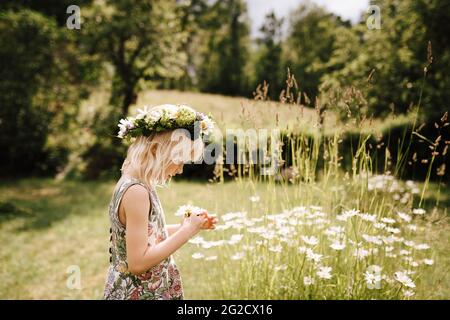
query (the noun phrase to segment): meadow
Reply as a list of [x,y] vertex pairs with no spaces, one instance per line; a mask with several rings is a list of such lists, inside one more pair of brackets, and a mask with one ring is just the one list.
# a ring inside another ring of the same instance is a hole
[[[379,172],[373,168],[368,155],[362,144],[354,152],[352,170],[344,171],[339,164],[338,134],[328,139],[304,140],[292,150],[291,161],[295,174],[288,179],[278,176],[261,176],[253,166],[245,165],[236,167],[234,172],[219,166],[216,181],[202,181],[175,179],[166,187],[158,189],[168,224],[180,221],[174,214],[179,206],[189,204],[204,207],[219,217],[218,229],[201,233],[174,255],[183,279],[185,295],[188,299],[447,299],[450,295],[448,271],[450,267],[448,208],[450,202],[448,186],[440,181],[402,181],[389,171]],[[12,299],[101,299],[108,261],[109,234],[108,205],[115,184],[114,180],[83,181],[42,178],[26,178],[17,180],[3,180],[0,184],[0,239],[3,245],[0,255],[0,297]],[[314,109],[211,95],[165,91],[148,91],[140,95],[137,104],[182,103],[198,106],[201,111],[212,113],[219,125],[225,127],[257,126],[276,127],[287,125],[313,127],[317,116]],[[81,289],[68,289],[67,284],[70,266],[79,266],[81,273]],[[100,93],[83,104],[86,112],[103,102],[104,95]],[[326,130],[339,131],[333,115],[327,114],[325,120]],[[325,158],[325,164],[320,170],[317,165],[320,158]],[[257,122],[248,121],[246,114]]]

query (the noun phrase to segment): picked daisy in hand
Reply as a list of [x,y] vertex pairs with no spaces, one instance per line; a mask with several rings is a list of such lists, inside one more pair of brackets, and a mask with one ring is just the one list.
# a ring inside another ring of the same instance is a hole
[[202,228],[205,229],[215,229],[217,221],[217,220],[216,216],[212,215],[210,215],[206,209],[191,205],[184,205],[180,206],[175,214],[177,216],[182,216],[186,219],[190,217],[192,214],[199,215],[204,215],[208,219],[205,223]]

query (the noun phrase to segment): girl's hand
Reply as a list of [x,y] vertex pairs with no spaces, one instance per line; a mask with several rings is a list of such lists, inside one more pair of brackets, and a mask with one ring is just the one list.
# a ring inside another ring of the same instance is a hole
[[192,214],[188,217],[184,218],[183,222],[182,223],[182,227],[188,229],[191,235],[191,237],[195,235],[201,230],[203,225],[206,223],[208,219],[202,214]]
[[216,217],[212,215],[209,215],[207,211],[203,211],[202,214],[207,220],[206,221],[202,226],[202,229],[215,229],[217,221],[218,221]]

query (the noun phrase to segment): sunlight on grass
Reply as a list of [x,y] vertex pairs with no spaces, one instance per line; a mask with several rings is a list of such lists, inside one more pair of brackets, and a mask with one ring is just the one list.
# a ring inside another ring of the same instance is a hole
[[[12,207],[22,210],[17,216],[7,216],[2,212],[0,241],[4,244],[0,254],[0,298],[10,298],[101,299],[108,261],[108,232],[109,226],[107,207],[114,185],[114,181],[96,182],[57,182],[47,179],[26,179],[15,182],[4,182],[0,187],[0,203],[9,203]],[[203,249],[193,244],[188,244],[175,254],[175,259],[180,267],[186,298],[197,299],[233,297],[238,298],[280,298],[286,296],[280,291],[276,291],[268,296],[259,291],[248,291],[251,282],[241,283],[240,288],[234,287],[244,279],[256,281],[267,290],[273,289],[274,279],[264,287],[266,276],[254,274],[260,252],[250,251],[247,259],[243,261],[230,259],[246,245],[254,245],[255,238],[248,238],[249,233],[236,221],[232,229],[202,232],[201,236],[210,240],[230,239],[231,235],[245,233],[245,237],[234,245],[225,245],[218,252],[215,248]],[[167,224],[180,221],[173,215],[179,205],[190,203],[202,206],[221,217],[228,212],[247,212],[249,219],[278,213],[293,207],[295,201],[302,202],[309,196],[307,190],[298,194],[298,187],[291,185],[274,185],[254,184],[250,185],[237,182],[230,182],[222,184],[207,184],[183,181],[173,181],[168,188],[158,189],[165,212]],[[432,298],[449,297],[447,269],[449,264],[448,251],[449,236],[447,224],[427,222],[419,220],[417,224],[427,229],[418,241],[426,241],[432,247],[430,257],[436,261],[422,277],[417,297]],[[81,272],[82,290],[70,290],[66,288],[67,268],[72,265],[79,265]],[[279,262],[288,260],[290,268],[296,268],[296,263],[292,259],[299,254],[273,254],[267,250],[262,253],[272,262],[262,269],[265,273]],[[336,197],[328,198],[332,192],[326,192],[321,195],[315,192],[316,197],[312,202],[325,204],[324,211],[333,207]],[[190,256],[199,250],[207,256],[218,255],[217,260],[195,260]],[[287,297],[305,297],[298,293]],[[273,202],[273,198],[287,200]],[[279,265],[281,275],[283,267]]]

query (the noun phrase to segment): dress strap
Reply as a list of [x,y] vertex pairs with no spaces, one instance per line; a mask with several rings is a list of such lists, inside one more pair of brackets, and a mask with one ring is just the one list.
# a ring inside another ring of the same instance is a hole
[[149,194],[149,200],[151,204],[151,210],[149,213],[150,215],[153,210],[153,203],[150,191],[146,184],[139,180],[134,178],[124,178],[122,182],[118,185],[114,193],[114,197],[110,207],[110,215],[113,226],[117,227],[120,230],[125,230],[125,226],[120,222],[119,217],[119,207],[122,199],[127,189],[133,185],[137,184],[141,185],[146,188]]

